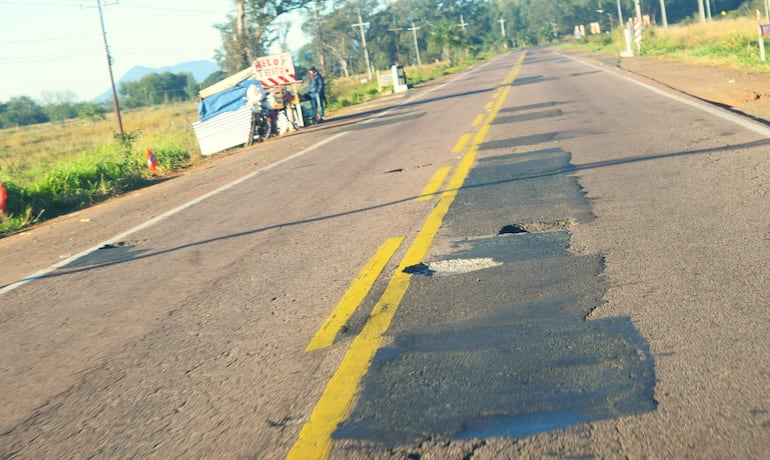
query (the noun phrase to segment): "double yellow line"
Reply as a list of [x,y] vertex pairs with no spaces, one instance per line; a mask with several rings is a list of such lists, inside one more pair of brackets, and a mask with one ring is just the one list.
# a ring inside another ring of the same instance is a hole
[[[387,330],[398,307],[410,284],[411,275],[403,272],[405,268],[423,261],[442,223],[443,219],[470,171],[478,151],[478,147],[484,140],[491,124],[497,115],[519,71],[525,55],[524,52],[502,84],[502,88],[488,115],[476,134],[466,154],[462,157],[439,200],[398,267],[359,335],[355,338],[337,370],[330,380],[308,421],[304,425],[296,442],[288,454],[287,460],[328,459],[332,446],[331,436],[338,425],[347,418],[363,377],[366,373],[376,352],[381,347],[383,333]],[[369,288],[404,238],[394,238],[386,241],[348,291],[329,319],[324,324],[308,346],[308,351],[331,345],[337,332],[368,292]],[[463,135],[454,150],[461,151],[471,136]],[[440,186],[435,184],[442,171],[438,172],[427,188]],[[435,193],[423,191],[421,197]]]

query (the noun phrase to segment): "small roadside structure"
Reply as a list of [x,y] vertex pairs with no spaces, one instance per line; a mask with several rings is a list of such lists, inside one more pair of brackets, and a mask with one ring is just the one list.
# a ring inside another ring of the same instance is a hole
[[276,111],[278,132],[279,135],[303,126],[303,122],[293,61],[290,53],[282,53],[258,58],[251,66],[199,92],[200,101],[198,111],[201,119],[192,124],[202,155],[206,156],[221,152],[232,147],[251,144],[252,106],[247,96],[249,86],[261,86],[268,94],[272,109]]

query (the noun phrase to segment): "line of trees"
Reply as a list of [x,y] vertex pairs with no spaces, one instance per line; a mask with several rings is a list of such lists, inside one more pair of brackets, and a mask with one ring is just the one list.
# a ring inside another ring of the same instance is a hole
[[[118,90],[122,107],[132,108],[150,105],[194,100],[199,90],[248,67],[255,60],[277,45],[285,51],[290,51],[288,41],[289,24],[281,19],[287,12],[300,11],[304,19],[303,29],[310,41],[297,52],[298,67],[318,66],[329,78],[367,73],[365,51],[372,69],[386,69],[395,63],[410,65],[438,60],[450,61],[478,54],[493,48],[518,47],[548,43],[570,35],[576,25],[600,22],[603,32],[618,27],[617,7],[619,3],[625,20],[635,14],[634,0],[353,0],[342,1],[322,0],[233,0],[234,9],[217,28],[222,37],[222,47],[213,56],[222,70],[198,84],[190,74],[150,74],[135,82],[121,83]],[[74,98],[58,95],[41,104],[25,96],[0,103],[0,128],[4,128],[76,118],[99,118],[112,110],[109,103],[73,102]],[[641,11],[657,23],[664,4],[669,24],[696,18],[701,0],[639,0]],[[710,0],[707,4],[718,18],[718,11],[740,11],[751,15],[756,8],[764,12],[764,0]],[[361,38],[361,27],[365,31],[366,49]]]
[[[76,119],[98,120],[104,118],[106,114],[113,111],[111,100],[101,102],[76,102],[76,95],[71,92],[61,92],[59,93],[44,93],[42,104],[27,96],[15,97],[6,102],[0,102],[0,129],[24,126],[35,124]],[[216,72],[198,85],[191,73],[177,73],[165,72],[149,74],[134,82],[120,82],[118,90],[121,106],[127,108],[135,108],[160,104],[190,101],[196,99],[200,87],[212,84],[226,76],[225,72]]]
[[0,102],[0,129],[10,128],[42,123],[62,121],[77,118],[95,120],[104,118],[108,109],[103,105],[90,102],[74,102],[74,96],[63,100],[51,101],[41,104],[26,95],[12,98],[6,102]]
[[[297,61],[304,66],[315,65],[332,77],[366,73],[365,50],[369,55],[370,65],[377,69],[387,68],[394,63],[407,64],[457,59],[493,48],[535,45],[551,42],[572,34],[575,26],[598,22],[603,32],[619,27],[618,3],[625,20],[635,15],[634,0],[353,0],[341,1],[319,0],[233,0],[235,9],[225,23],[217,25],[222,37],[222,49],[217,52],[216,59],[222,69],[231,74],[244,69],[276,43],[288,52],[286,23],[281,22],[280,15],[295,10],[301,11],[304,18],[303,30],[311,42],[300,50]],[[663,4],[670,24],[694,18],[702,1],[718,16],[718,11],[741,9],[752,13],[756,7],[764,12],[764,0],[639,0],[642,14],[649,15],[654,23],[659,23]],[[365,27],[366,51],[358,27]]]

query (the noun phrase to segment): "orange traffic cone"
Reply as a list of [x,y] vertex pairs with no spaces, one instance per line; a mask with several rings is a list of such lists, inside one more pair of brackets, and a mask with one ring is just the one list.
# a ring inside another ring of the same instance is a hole
[[146,150],[147,158],[147,163],[150,174],[153,175],[153,176],[157,174],[157,159],[154,153],[149,149]]
[[7,215],[7,192],[5,188],[1,182],[0,185],[0,212],[3,216]]

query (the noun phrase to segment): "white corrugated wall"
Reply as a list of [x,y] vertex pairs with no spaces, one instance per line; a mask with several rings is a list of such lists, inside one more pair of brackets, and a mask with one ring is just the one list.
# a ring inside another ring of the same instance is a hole
[[250,106],[247,104],[235,111],[222,113],[214,117],[202,122],[193,122],[192,125],[200,146],[201,154],[205,156],[220,152],[229,148],[244,144],[248,141],[252,112]]

